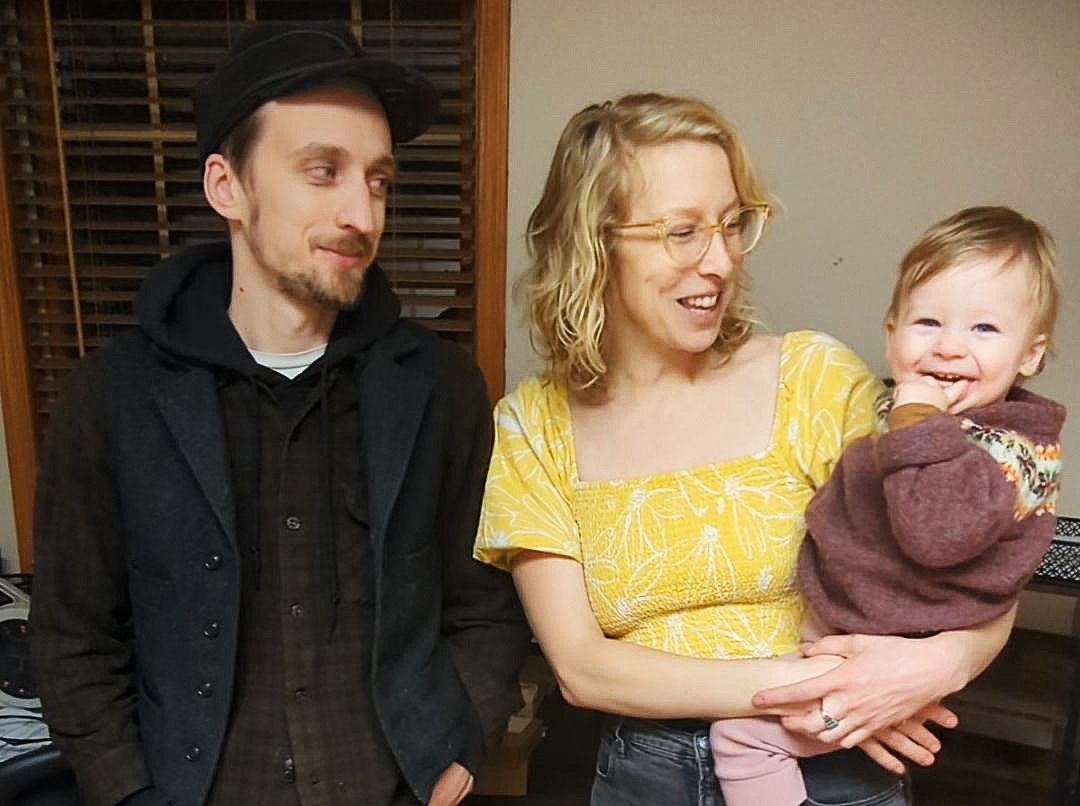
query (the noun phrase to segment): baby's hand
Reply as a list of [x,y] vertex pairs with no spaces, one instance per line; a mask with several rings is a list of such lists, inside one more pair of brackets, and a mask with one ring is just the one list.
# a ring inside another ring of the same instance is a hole
[[907,380],[898,383],[894,391],[894,406],[898,406],[911,403],[930,405],[941,411],[947,411],[959,400],[967,386],[968,382],[964,380],[958,381],[944,386],[931,377],[924,376],[915,379]]

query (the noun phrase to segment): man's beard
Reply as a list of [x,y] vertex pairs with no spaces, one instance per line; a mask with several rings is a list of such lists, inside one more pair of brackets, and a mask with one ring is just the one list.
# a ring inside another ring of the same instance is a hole
[[274,259],[273,240],[265,238],[259,227],[259,210],[255,207],[248,234],[249,247],[256,262],[272,275],[279,290],[295,301],[340,311],[354,308],[362,294],[364,278],[373,260],[377,242],[362,234],[317,241],[310,245],[314,248],[323,248],[358,258],[359,262],[355,267],[347,269],[330,269],[328,273],[322,271],[312,254],[311,265],[305,269],[282,265],[283,261]]

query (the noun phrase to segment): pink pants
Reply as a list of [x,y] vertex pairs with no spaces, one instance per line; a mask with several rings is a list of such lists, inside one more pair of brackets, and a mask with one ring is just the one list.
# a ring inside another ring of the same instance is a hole
[[833,751],[836,747],[803,735],[787,731],[775,717],[752,717],[718,720],[711,725],[710,740],[715,770],[726,806],[800,806],[807,796],[802,774],[797,762],[798,758],[819,755]]

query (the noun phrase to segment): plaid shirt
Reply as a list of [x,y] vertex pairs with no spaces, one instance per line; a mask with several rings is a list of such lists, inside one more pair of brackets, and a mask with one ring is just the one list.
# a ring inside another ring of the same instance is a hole
[[[239,533],[248,549],[241,593],[241,623],[231,723],[209,799],[210,804],[281,806],[363,803],[373,806],[415,804],[378,725],[371,697],[371,658],[374,582],[359,450],[358,386],[350,363],[330,371],[327,392],[330,456],[323,455],[318,369],[271,387],[259,383],[258,428],[252,419],[252,388],[242,383],[220,390],[235,485]],[[328,640],[328,598],[321,554],[327,544],[326,515],[335,518],[337,574],[340,594],[332,640]],[[257,577],[252,553],[253,513],[259,517],[261,569]],[[325,488],[327,462],[332,462],[333,510],[327,514]]]

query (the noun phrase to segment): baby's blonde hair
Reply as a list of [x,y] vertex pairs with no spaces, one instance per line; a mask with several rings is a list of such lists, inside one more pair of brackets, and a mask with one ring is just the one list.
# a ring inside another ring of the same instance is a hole
[[1053,334],[1060,307],[1060,284],[1054,240],[1045,228],[1008,207],[994,206],[978,206],[964,209],[930,227],[901,260],[899,275],[886,316],[886,321],[895,321],[913,290],[937,275],[975,257],[1005,257],[1004,267],[1019,265],[1026,267],[1031,281],[1030,289],[1034,306],[1032,326],[1034,335],[1046,335],[1048,355],[1053,352]]

